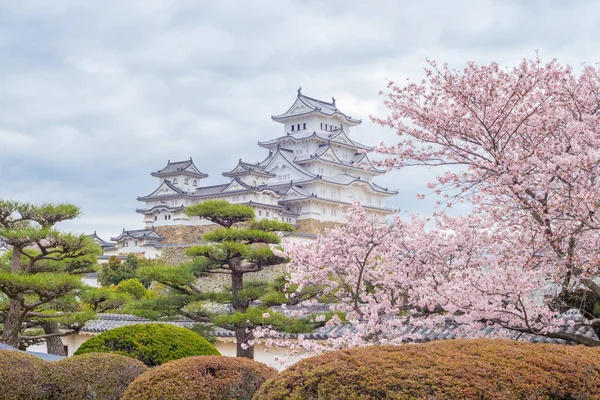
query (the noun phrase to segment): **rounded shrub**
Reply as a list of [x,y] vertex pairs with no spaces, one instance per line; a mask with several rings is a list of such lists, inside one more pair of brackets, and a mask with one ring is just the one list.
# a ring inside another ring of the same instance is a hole
[[0,399],[4,400],[21,399],[34,400],[47,398],[49,394],[49,387],[46,380],[49,365],[50,364],[40,359],[22,352],[9,350],[0,350]]
[[481,339],[437,341],[425,344],[358,348],[327,353],[300,361],[264,384],[255,395],[255,400],[368,399],[573,399],[600,399],[600,352],[593,348],[545,344],[533,344],[514,341]]
[[168,361],[192,356],[209,355],[220,355],[216,348],[201,336],[188,329],[165,324],[152,324],[139,324],[112,329],[97,336],[83,343],[74,354],[77,355],[94,352],[113,353],[136,358],[151,367],[162,364]]
[[88,353],[67,358],[51,364],[50,369],[49,380],[52,386],[53,398],[67,400],[93,399],[118,400],[131,382],[148,369],[143,363],[135,359],[117,354],[97,353]]
[[239,400],[250,400],[259,387],[268,379],[276,375],[277,371],[267,365],[245,358],[237,358],[213,356],[206,357],[192,357],[170,362],[152,369],[137,378],[128,388],[122,398],[124,400],[149,400],[153,399],[170,400],[220,400],[224,399]]

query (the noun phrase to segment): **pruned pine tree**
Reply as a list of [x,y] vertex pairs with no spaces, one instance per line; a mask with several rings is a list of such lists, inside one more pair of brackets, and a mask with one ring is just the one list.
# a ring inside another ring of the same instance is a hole
[[[291,224],[270,220],[255,221],[253,208],[243,205],[232,204],[222,200],[211,200],[188,207],[186,211],[188,215],[208,220],[221,226],[204,235],[203,239],[207,244],[189,248],[187,254],[193,257],[193,262],[180,266],[151,266],[140,269],[143,279],[156,281],[168,287],[165,296],[157,296],[138,303],[135,312],[150,317],[166,316],[179,314],[200,322],[208,322],[220,327],[235,331],[237,346],[237,357],[254,358],[254,345],[253,329],[258,326],[268,325],[281,326],[293,324],[290,318],[272,313],[265,319],[266,306],[251,306],[252,301],[261,297],[268,289],[268,283],[244,282],[244,275],[286,262],[284,258],[274,254],[270,246],[280,244],[280,238],[277,232],[287,232],[295,230]],[[225,274],[231,276],[231,289],[227,292],[204,292],[197,283],[199,277],[210,274]],[[231,305],[233,313],[225,313],[207,309],[198,304],[204,300]]]
[[[61,354],[64,350],[58,338],[76,331],[82,327],[86,320],[93,316],[93,310],[82,305],[77,296],[82,286],[79,274],[91,271],[101,250],[88,236],[58,232],[54,227],[57,223],[76,218],[80,212],[76,206],[65,204],[48,204],[36,205],[13,201],[0,200],[0,237],[11,246],[11,250],[0,264],[0,317],[3,323],[0,341],[15,347],[23,348],[33,343],[47,341],[50,353]],[[65,329],[59,331],[59,324]]]

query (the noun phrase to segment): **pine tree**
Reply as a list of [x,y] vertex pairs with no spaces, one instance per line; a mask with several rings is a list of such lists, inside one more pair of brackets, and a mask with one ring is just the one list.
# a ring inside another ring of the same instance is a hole
[[[0,341],[15,347],[23,347],[41,341],[48,341],[50,349],[58,349],[58,342],[54,339],[80,329],[86,320],[93,316],[93,312],[82,305],[77,297],[79,290],[83,287],[79,275],[90,270],[96,263],[96,258],[100,253],[100,248],[87,236],[59,232],[54,227],[57,223],[76,218],[80,212],[77,207],[67,204],[48,204],[36,205],[19,202],[0,200],[0,236],[12,249],[0,264],[0,315],[4,324]],[[58,325],[73,329],[59,332]]]
[[[186,213],[212,222],[221,226],[203,235],[203,241],[208,243],[188,249],[187,254],[193,257],[193,262],[180,266],[150,266],[141,269],[141,277],[159,282],[168,288],[167,294],[147,299],[130,308],[133,312],[150,317],[181,315],[199,322],[208,322],[221,327],[235,331],[237,346],[237,357],[254,358],[254,346],[253,327],[268,325],[276,327],[293,327],[298,322],[280,313],[268,312],[267,306],[252,306],[252,302],[269,292],[269,284],[262,282],[244,282],[244,276],[287,261],[273,252],[270,246],[280,244],[280,238],[277,232],[294,231],[294,225],[272,220],[255,221],[253,208],[243,205],[231,204],[223,200],[211,200],[188,207]],[[199,277],[212,274],[228,274],[231,278],[231,290],[210,293],[202,290],[197,283]],[[233,313],[220,313],[208,310],[198,303],[205,300],[231,305]],[[301,331],[310,331],[312,327],[300,320]]]

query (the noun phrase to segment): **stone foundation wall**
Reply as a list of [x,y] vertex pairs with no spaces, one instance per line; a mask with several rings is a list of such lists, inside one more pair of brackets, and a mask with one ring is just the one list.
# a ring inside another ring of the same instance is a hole
[[160,257],[158,257],[157,261],[159,264],[174,265],[179,265],[188,262],[191,258],[185,254],[186,247],[177,247],[173,248],[163,248]]
[[339,222],[323,221],[319,221],[314,219],[304,219],[302,220],[297,220],[297,231],[300,233],[306,233],[310,234],[325,233],[326,229],[337,227],[344,224]]
[[165,238],[161,243],[164,244],[189,244],[200,243],[202,240],[202,235],[218,227],[215,223],[210,225],[194,226],[179,225],[167,226],[159,226],[154,228],[157,233]]

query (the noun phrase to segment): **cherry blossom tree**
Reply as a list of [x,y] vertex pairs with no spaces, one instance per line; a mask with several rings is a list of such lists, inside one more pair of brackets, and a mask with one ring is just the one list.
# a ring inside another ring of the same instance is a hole
[[[585,325],[600,333],[599,221],[597,211],[600,200],[600,71],[599,66],[584,66],[579,74],[555,61],[545,64],[536,59],[526,60],[511,70],[495,64],[480,66],[470,63],[461,71],[429,62],[423,82],[398,85],[391,81],[384,94],[390,115],[372,120],[394,129],[402,139],[396,146],[383,144],[377,149],[388,157],[379,164],[388,169],[437,167],[441,171],[426,195],[439,196],[439,204],[430,222],[414,217],[405,220],[395,219],[392,224],[377,223],[357,208],[350,213],[348,226],[329,231],[308,248],[290,247],[292,283],[326,282],[337,299],[337,306],[346,311],[355,333],[338,340],[335,347],[402,340],[409,336],[400,328],[407,323],[435,326],[450,317],[465,327],[464,335],[474,335],[483,326],[495,326],[498,332],[535,334],[596,347],[600,342],[574,328]],[[458,202],[471,202],[474,211],[466,217],[448,217],[445,210]],[[561,316],[570,309],[578,309],[584,318],[567,320]]]

